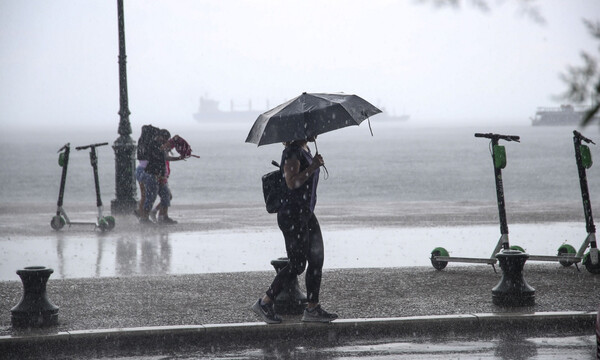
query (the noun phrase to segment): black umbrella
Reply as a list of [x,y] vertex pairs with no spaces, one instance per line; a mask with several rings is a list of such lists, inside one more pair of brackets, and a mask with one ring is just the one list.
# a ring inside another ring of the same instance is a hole
[[307,139],[326,132],[353,125],[358,125],[363,121],[373,115],[380,113],[379,109],[357,95],[317,93],[304,93],[258,116],[247,137],[246,142],[262,145],[296,140]]

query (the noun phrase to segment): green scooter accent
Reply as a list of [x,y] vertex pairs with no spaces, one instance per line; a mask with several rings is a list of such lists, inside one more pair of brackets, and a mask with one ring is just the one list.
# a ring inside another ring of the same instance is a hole
[[[558,249],[558,256],[563,256],[563,254],[570,254],[575,255],[576,253],[576,249],[572,246],[568,244],[562,244]],[[570,261],[560,260],[559,262],[561,266],[568,267],[574,264]]]
[[500,145],[493,145],[493,150],[494,166],[499,169],[503,169],[506,167],[507,163],[506,151],[504,146]]
[[517,245],[511,245],[510,248],[512,250],[517,250],[522,252],[525,253],[525,250],[521,247]]
[[436,247],[431,253],[432,257],[430,259],[433,267],[438,270],[442,270],[443,269],[447,266],[448,262],[446,261],[439,261],[435,259],[435,257],[440,256],[449,256],[448,252],[445,248],[441,247]]

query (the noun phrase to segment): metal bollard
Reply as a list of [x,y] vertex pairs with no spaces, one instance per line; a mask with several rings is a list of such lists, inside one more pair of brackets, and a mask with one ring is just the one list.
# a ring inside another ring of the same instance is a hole
[[54,270],[43,266],[33,266],[21,269],[16,272],[20,277],[22,281],[24,290],[22,298],[18,305],[11,309],[11,322],[13,327],[17,328],[38,327],[54,325],[58,324],[58,312],[59,308],[50,302],[47,296],[46,289],[47,281]]
[[535,303],[535,289],[527,284],[523,277],[522,271],[526,261],[530,255],[517,250],[504,250],[496,255],[503,273],[501,280],[492,290],[492,300],[495,305],[511,307],[528,306],[533,306]]
[[[274,302],[275,310],[280,314],[291,314],[295,315],[302,314],[308,301],[306,295],[300,289],[297,276],[294,276],[288,283],[284,284],[281,293],[276,298]],[[289,258],[277,258],[279,259],[272,260],[271,263],[277,273],[289,263]]]

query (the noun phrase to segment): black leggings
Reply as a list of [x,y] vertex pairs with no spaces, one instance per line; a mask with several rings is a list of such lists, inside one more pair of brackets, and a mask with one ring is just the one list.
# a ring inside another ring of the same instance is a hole
[[278,215],[278,224],[284,236],[289,263],[279,271],[266,293],[270,299],[275,300],[276,296],[280,293],[285,283],[290,281],[293,277],[302,274],[306,267],[308,261],[308,266],[305,277],[308,302],[318,303],[321,282],[324,257],[324,252],[323,241],[320,227],[316,217],[313,213],[308,219],[300,217],[285,215],[282,210]]

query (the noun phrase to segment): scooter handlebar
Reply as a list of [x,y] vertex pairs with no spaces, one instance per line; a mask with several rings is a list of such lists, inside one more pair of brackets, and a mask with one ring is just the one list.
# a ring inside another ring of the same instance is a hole
[[590,140],[592,139],[587,138],[581,134],[581,133],[576,130],[574,130],[573,133],[576,138],[595,145],[594,141]]
[[104,142],[106,143],[99,143],[93,144],[82,146],[76,147],[76,150],[82,150],[93,147],[96,147],[108,145],[108,142]]
[[67,143],[56,152],[59,153],[64,150],[65,150],[70,147],[70,143]]
[[520,142],[520,137],[515,135],[505,135],[489,133],[475,133],[474,136],[476,137],[480,137],[492,139],[502,140]]

